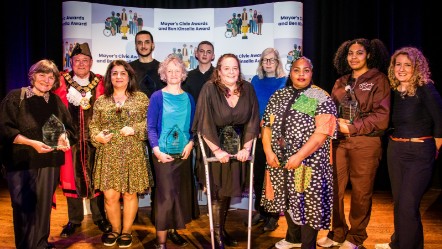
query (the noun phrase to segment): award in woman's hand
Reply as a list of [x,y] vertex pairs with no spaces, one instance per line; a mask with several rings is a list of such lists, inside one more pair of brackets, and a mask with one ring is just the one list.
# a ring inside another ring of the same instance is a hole
[[182,153],[187,142],[186,136],[184,134],[177,125],[174,125],[170,131],[168,133],[166,137],[166,142],[165,153],[169,155],[174,158],[180,158],[182,157]]
[[339,117],[348,120],[352,123],[355,117],[358,115],[359,111],[358,103],[355,96],[354,92],[351,90],[349,90],[342,101],[339,107]]
[[55,149],[63,149],[60,147],[70,147],[68,146],[70,145],[66,144],[67,139],[67,135],[64,124],[53,114],[52,114],[43,126],[42,130],[43,134],[43,143]]
[[239,132],[235,130],[234,126],[225,126],[220,132],[220,137],[219,135],[221,149],[225,151],[231,155],[236,155],[241,148],[241,137]]

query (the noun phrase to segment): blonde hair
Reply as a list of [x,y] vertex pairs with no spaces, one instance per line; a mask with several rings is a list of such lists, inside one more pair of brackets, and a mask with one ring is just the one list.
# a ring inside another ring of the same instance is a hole
[[410,96],[414,96],[416,92],[417,87],[426,84],[430,83],[434,83],[431,77],[431,73],[429,67],[428,62],[426,58],[421,51],[416,48],[412,47],[404,47],[395,51],[391,58],[390,63],[388,70],[388,76],[390,83],[391,89],[396,90],[400,84],[399,80],[395,76],[394,68],[396,63],[396,58],[400,55],[405,55],[411,62],[413,70],[413,74],[410,79],[410,83],[407,87],[406,91],[406,95]]
[[257,70],[257,74],[259,78],[259,79],[263,79],[266,75],[265,76],[265,72],[263,69],[262,62],[264,57],[271,53],[274,53],[277,65],[275,72],[275,77],[277,78],[281,78],[285,76],[286,76],[285,72],[283,68],[283,63],[282,63],[280,58],[279,51],[273,48],[266,48],[262,53],[261,55],[259,64]]

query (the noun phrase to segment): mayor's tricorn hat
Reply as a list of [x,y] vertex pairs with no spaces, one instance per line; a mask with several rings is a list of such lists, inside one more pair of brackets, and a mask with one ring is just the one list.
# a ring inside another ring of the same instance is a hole
[[73,49],[71,54],[71,58],[72,57],[76,55],[81,54],[88,56],[92,58],[92,57],[88,44],[89,43],[85,43],[81,44],[77,43]]

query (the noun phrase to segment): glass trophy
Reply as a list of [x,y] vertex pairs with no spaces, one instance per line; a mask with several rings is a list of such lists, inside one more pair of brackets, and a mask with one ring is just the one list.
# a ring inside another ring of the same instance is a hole
[[359,111],[358,103],[355,96],[352,93],[348,92],[344,97],[344,98],[339,107],[339,114],[341,118],[346,119],[350,121],[350,123],[353,123],[354,118],[358,115]]
[[234,155],[238,153],[238,152],[241,148],[241,138],[239,132],[235,130],[236,129],[232,126],[226,126],[221,130],[220,135],[220,144],[221,149],[232,155]]
[[61,136],[66,136],[66,132],[64,124],[53,114],[52,114],[43,126],[42,128],[43,136],[43,143],[53,148],[58,148],[59,140]]
[[174,125],[171,130],[167,133],[166,140],[165,153],[173,157],[174,158],[181,158],[183,150],[187,142],[186,136],[184,134],[177,125]]

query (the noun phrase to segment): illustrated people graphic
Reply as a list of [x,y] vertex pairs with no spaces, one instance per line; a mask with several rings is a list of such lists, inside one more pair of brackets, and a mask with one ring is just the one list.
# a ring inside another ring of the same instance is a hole
[[134,32],[134,27],[133,16],[134,16],[131,9],[130,11],[129,9],[129,14],[128,18],[129,22],[129,34],[134,34],[137,32]]
[[258,12],[257,18],[258,32],[257,30],[258,34],[258,35],[262,35],[262,31],[263,17],[261,12]]
[[233,16],[231,20],[232,30],[232,35],[235,37],[238,33],[239,28],[238,25],[238,18],[236,18],[236,13],[233,13],[232,16]]
[[250,33],[253,33],[254,28],[255,24],[255,21],[253,19],[253,10],[251,9],[249,9],[248,18],[249,24],[248,22],[249,30],[248,32]]
[[241,15],[242,22],[242,26],[247,26],[248,24],[248,13],[245,11],[247,11],[246,8],[243,8],[243,13]]
[[143,28],[143,20],[141,16],[142,15],[138,15],[137,22],[138,30],[142,30]]
[[189,69],[190,64],[189,59],[189,55],[188,51],[187,46],[186,44],[183,44],[182,53],[182,60],[184,64],[186,67],[186,69]]
[[243,22],[241,16],[242,15],[238,13],[237,16],[236,22],[237,30],[238,32],[236,33],[240,34],[242,33],[241,29],[242,23]]
[[128,26],[128,19],[126,11],[125,7],[124,9],[123,7],[122,12],[120,18],[121,18],[121,22],[122,22],[121,26]]
[[192,70],[196,68],[196,62],[197,62],[195,57],[196,47],[194,50],[193,45],[190,45],[189,48],[189,52],[190,68],[188,69]]
[[136,11],[133,16],[133,34],[137,34],[138,32],[138,16]]
[[121,30],[120,30],[122,23],[122,21],[120,17],[120,13],[116,13],[116,20],[115,18],[116,22],[116,24],[117,30],[116,28],[117,33],[121,33]]

